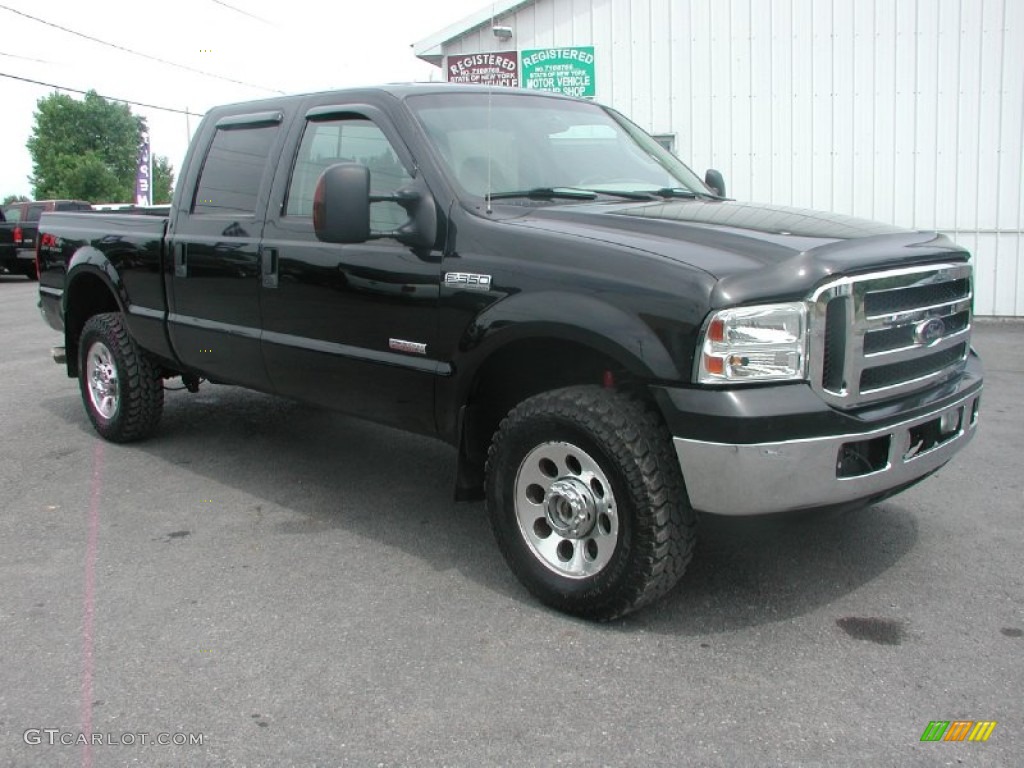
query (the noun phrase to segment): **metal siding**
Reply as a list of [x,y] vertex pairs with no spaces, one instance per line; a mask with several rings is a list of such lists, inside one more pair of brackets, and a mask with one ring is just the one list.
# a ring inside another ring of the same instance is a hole
[[1024,316],[1024,192],[1024,2],[1020,0],[539,0],[495,20],[514,29],[513,41],[500,46],[487,26],[454,41],[445,49],[451,53],[558,45],[594,45],[597,98],[623,111],[651,132],[676,134],[676,153],[699,170],[715,166],[724,173],[731,196],[778,204],[820,208],[920,229],[938,228],[974,253],[977,313]]
[[631,114],[633,105],[632,99],[633,83],[632,60],[632,33],[630,0],[612,0],[612,6],[611,67],[612,104],[627,114]]
[[773,28],[768,4],[753,1],[750,6],[751,15],[750,28],[750,103],[749,116],[751,137],[749,173],[752,200],[768,200],[772,197],[773,170],[773,156],[775,148],[772,102],[774,98]]
[[870,219],[875,217],[875,189],[872,174],[866,171],[876,163],[876,94],[877,90],[876,71],[876,37],[874,25],[874,5],[870,3],[856,3],[852,9],[853,42],[850,57],[850,79],[852,90],[850,105],[852,112],[850,123],[851,135],[851,154],[848,161],[848,188],[843,192],[849,195],[849,207],[854,215]]
[[651,116],[648,128],[655,133],[672,133],[673,72],[671,67],[673,62],[671,44],[673,31],[670,6],[664,3],[656,2],[652,4],[650,18],[650,37],[649,64],[651,68]]

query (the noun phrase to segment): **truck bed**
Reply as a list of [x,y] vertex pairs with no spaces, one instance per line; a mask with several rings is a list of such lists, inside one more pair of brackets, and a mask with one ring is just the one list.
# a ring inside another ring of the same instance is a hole
[[118,300],[135,337],[165,339],[162,326],[167,310],[166,296],[162,273],[164,241],[168,220],[166,208],[135,212],[94,212],[44,213],[39,224],[40,307],[48,324],[56,330],[63,330],[65,321],[62,299],[66,283],[102,269],[105,261],[115,268],[118,287]]

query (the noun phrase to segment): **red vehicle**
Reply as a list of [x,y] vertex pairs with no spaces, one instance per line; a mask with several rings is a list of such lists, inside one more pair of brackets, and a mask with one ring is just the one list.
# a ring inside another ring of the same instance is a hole
[[0,260],[0,267],[10,273],[26,275],[31,281],[36,279],[35,249],[39,218],[43,212],[64,211],[85,211],[92,210],[91,204],[85,201],[67,200],[44,200],[42,201],[14,202],[5,207],[0,215]]

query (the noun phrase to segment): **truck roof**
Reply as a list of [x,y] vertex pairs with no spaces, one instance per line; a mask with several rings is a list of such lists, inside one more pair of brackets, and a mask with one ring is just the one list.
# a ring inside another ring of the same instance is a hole
[[367,87],[361,87],[313,92],[273,97],[251,101],[237,102],[213,108],[205,114],[209,115],[223,112],[234,112],[241,107],[250,108],[254,107],[267,109],[276,107],[280,108],[311,97],[332,94],[348,99],[360,94],[373,95],[388,94],[400,100],[410,96],[452,93],[503,94],[512,93],[575,101],[580,100],[565,95],[526,89],[450,83],[414,83],[410,82]]

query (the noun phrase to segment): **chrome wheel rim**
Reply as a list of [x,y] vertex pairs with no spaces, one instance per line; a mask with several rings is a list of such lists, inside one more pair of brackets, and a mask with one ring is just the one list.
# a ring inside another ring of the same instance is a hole
[[585,451],[568,442],[548,442],[538,446],[528,453],[519,467],[515,485],[515,509],[520,532],[531,551],[544,566],[558,575],[573,579],[592,577],[603,570],[611,560],[618,543],[619,525],[617,506],[610,481],[596,460]]
[[97,341],[92,344],[87,353],[86,360],[86,376],[91,404],[97,413],[106,420],[111,420],[118,410],[120,394],[117,370],[112,354],[108,347],[101,342]]

